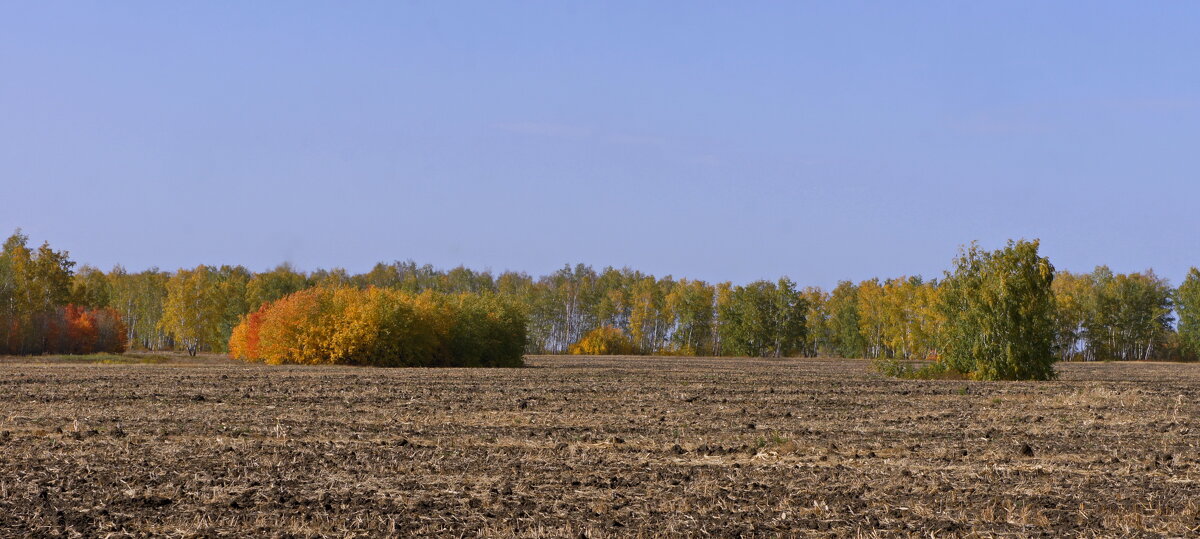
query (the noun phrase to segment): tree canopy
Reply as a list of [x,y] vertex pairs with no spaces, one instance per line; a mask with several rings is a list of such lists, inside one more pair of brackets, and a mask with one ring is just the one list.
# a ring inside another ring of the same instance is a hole
[[[5,242],[0,257],[0,349],[3,353],[36,354],[49,352],[72,320],[92,319],[120,330],[123,346],[147,350],[180,349],[190,353],[227,351],[234,328],[265,307],[310,289],[399,290],[415,297],[427,292],[453,297],[463,294],[495,297],[520,307],[524,322],[524,353],[564,353],[585,350],[618,350],[622,353],[779,357],[802,356],[858,357],[892,361],[932,361],[994,376],[1044,376],[1047,368],[1019,369],[1001,362],[993,369],[968,363],[967,357],[1007,358],[1032,357],[1045,352],[1045,327],[1034,332],[1025,325],[1001,324],[997,313],[1006,312],[1029,321],[1049,313],[1052,356],[1060,360],[1192,359],[1200,352],[1200,276],[1194,268],[1177,290],[1151,270],[1118,274],[1103,265],[1086,274],[1051,270],[1049,278],[1039,272],[1053,267],[1037,253],[1038,242],[1014,242],[993,253],[968,245],[942,280],[910,276],[841,282],[831,290],[800,286],[787,277],[740,284],[651,275],[632,269],[571,264],[541,278],[518,272],[493,273],[461,267],[443,270],[409,261],[381,263],[361,275],[338,268],[304,272],[285,264],[259,273],[240,266],[201,266],[169,272],[154,268],[133,272],[118,266],[107,272],[72,261],[66,252],[52,249],[47,242],[34,249],[20,230]],[[972,341],[971,332],[985,327],[992,340]],[[74,304],[86,315],[71,315],[66,309]],[[997,343],[1012,341],[1012,350]]]

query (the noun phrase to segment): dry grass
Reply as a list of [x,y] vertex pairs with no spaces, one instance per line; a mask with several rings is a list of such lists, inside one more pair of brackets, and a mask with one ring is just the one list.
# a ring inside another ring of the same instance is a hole
[[171,357],[163,364],[98,365],[71,360],[4,360],[0,367],[0,535],[234,535],[401,535],[550,537],[792,535],[868,537],[917,536],[1186,536],[1200,534],[1200,457],[1196,450],[1200,365],[1148,364],[1061,365],[1062,380],[1046,383],[994,383],[890,380],[872,373],[868,362],[669,358],[531,358],[529,369],[380,369],[325,367],[277,367]]

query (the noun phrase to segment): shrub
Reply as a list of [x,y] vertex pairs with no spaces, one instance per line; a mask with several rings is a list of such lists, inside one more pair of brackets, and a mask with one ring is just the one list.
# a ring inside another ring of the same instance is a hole
[[570,346],[568,352],[574,355],[628,355],[634,353],[635,347],[630,337],[621,330],[611,326],[601,326],[588,333],[577,342]]
[[516,303],[488,294],[447,295],[428,292],[417,295],[391,289],[321,288],[317,287],[290,294],[246,316],[233,331],[229,343],[231,357],[277,364],[337,364],[397,367],[408,366],[466,366],[489,367],[521,366],[526,336],[526,318]]

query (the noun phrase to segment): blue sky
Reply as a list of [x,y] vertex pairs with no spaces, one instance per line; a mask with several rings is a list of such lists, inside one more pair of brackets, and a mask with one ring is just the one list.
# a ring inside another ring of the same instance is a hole
[[439,266],[548,273],[568,262],[634,267],[650,273],[739,282],[788,275],[802,284],[833,286],[838,280],[941,273],[960,245],[975,239],[992,248],[1011,238],[1042,238],[1044,252],[1060,268],[1084,272],[1101,263],[1123,272],[1153,268],[1177,284],[1200,253],[1200,3],[933,2],[862,4],[850,2],[343,2],[9,2],[0,4],[0,233],[17,228],[104,269],[120,262],[132,269],[230,263],[261,271],[286,260],[304,269],[337,266],[364,272],[375,262],[409,258]]

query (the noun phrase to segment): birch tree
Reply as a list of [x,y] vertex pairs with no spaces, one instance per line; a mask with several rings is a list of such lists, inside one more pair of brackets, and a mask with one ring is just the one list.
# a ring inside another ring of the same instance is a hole
[[189,355],[195,356],[202,347],[217,348],[222,345],[222,322],[225,316],[226,306],[221,290],[221,282],[216,272],[207,266],[202,265],[190,270],[180,270],[166,282],[167,294],[162,317],[159,323],[161,329],[173,335],[177,344],[182,345]]

